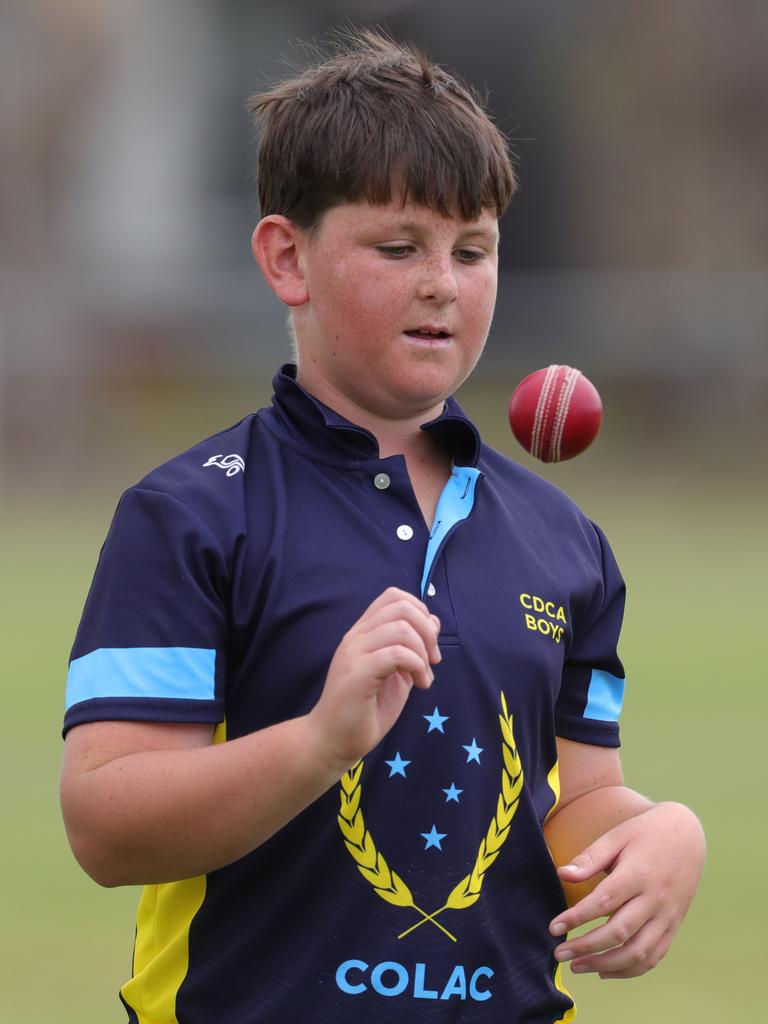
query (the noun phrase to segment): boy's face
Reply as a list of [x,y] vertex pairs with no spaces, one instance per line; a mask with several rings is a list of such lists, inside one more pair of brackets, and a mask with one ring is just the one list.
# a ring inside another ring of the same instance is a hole
[[346,203],[328,210],[313,235],[302,233],[299,256],[309,299],[294,311],[299,357],[299,380],[313,394],[352,419],[359,410],[394,419],[440,412],[444,399],[468,377],[482,352],[490,325],[496,297],[498,228],[495,210],[486,210],[475,222],[445,217],[427,207],[395,201],[388,204]]

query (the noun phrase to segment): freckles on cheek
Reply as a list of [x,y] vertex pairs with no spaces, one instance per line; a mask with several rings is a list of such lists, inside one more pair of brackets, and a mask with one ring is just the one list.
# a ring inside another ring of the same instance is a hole
[[478,316],[489,320],[492,317],[496,302],[497,294],[497,289],[495,280],[488,284],[487,288],[478,296],[474,307]]

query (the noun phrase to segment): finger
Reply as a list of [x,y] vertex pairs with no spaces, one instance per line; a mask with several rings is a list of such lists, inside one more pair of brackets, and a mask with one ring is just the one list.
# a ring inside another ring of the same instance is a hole
[[619,856],[625,847],[626,842],[620,828],[614,828],[589,845],[567,864],[558,868],[558,874],[564,881],[583,881],[592,877],[602,871],[610,871]]
[[375,598],[368,606],[361,616],[359,621],[364,619],[371,613],[375,613],[381,609],[385,608],[394,603],[401,602],[413,605],[423,611],[424,614],[429,615],[429,611],[424,603],[412,593],[393,586],[388,588]]
[[428,651],[421,633],[407,620],[400,618],[393,621],[381,623],[369,632],[363,634],[359,639],[359,648],[362,653],[371,653],[377,650],[397,645],[406,647],[418,654],[422,661],[424,668],[430,671]]
[[[428,653],[428,660],[434,663],[440,662],[442,656],[437,642],[440,628],[439,619],[431,614],[424,605],[413,596],[391,588],[393,596],[391,600],[379,604],[374,602],[355,625],[351,632],[369,633],[383,624],[401,620],[407,622],[418,632]],[[391,591],[386,591],[382,598]]]
[[369,663],[372,676],[379,680],[384,680],[397,673],[411,678],[414,684],[420,688],[427,689],[431,685],[433,678],[432,671],[422,658],[410,648],[402,645],[395,644],[388,647],[379,648],[369,654]]
[[621,907],[643,891],[643,879],[632,875],[628,870],[617,869],[596,886],[594,890],[552,921],[550,925],[550,933],[557,936],[562,935],[571,930],[596,919],[611,916]]
[[657,918],[648,922],[626,942],[611,949],[595,955],[574,960],[570,967],[574,973],[596,972],[602,974],[609,973],[626,977],[638,976],[645,973],[657,964],[663,955],[661,944],[667,932],[667,922]]
[[411,623],[421,634],[430,653],[431,660],[438,662],[442,656],[437,642],[441,626],[439,618],[428,610],[426,605],[413,595],[391,588],[392,599],[372,610],[370,615],[366,614],[363,629],[369,629],[382,622],[403,618]]
[[641,975],[652,969],[665,957],[672,943],[676,929],[671,927],[662,937],[652,955],[631,967],[620,970],[607,970],[600,968],[599,973],[602,979],[622,979],[636,977]]
[[641,898],[635,898],[624,905],[604,923],[595,927],[579,937],[569,938],[554,950],[555,959],[561,962],[572,960],[611,949],[626,943],[645,925],[649,918],[648,903]]

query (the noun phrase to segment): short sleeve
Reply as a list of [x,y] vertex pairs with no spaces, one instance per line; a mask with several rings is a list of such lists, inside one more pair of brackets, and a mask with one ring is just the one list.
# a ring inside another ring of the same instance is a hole
[[227,615],[226,611],[227,563],[213,534],[203,521],[178,498],[163,492],[138,487],[127,491],[120,501],[98,563],[72,651],[67,682],[64,732],[84,722],[108,719],[189,723],[216,723],[223,719]]
[[619,719],[625,691],[625,673],[617,651],[624,611],[625,585],[608,542],[600,529],[592,523],[599,549],[600,575],[593,599],[586,607],[580,622],[575,621],[573,641],[563,672],[560,692],[555,709],[556,734],[569,740],[617,748],[620,744]]

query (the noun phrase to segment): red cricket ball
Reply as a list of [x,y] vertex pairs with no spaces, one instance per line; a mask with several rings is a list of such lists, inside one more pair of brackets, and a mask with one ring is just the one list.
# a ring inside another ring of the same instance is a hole
[[513,392],[509,404],[509,422],[515,437],[530,454],[546,463],[566,460],[583,452],[595,439],[601,426],[603,411],[602,403],[597,389],[578,369],[556,364],[536,371],[524,378]]

